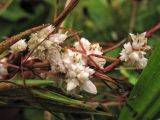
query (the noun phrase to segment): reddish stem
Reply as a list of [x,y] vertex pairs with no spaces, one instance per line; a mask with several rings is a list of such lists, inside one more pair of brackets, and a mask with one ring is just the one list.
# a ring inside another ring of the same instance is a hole
[[78,50],[74,48],[67,47],[67,49],[69,49],[75,52],[82,53],[80,54],[85,54],[85,52],[81,50]]
[[120,63],[120,60],[118,59],[105,68],[104,69],[103,71],[106,72],[111,70],[117,65]]
[[157,24],[157,25],[148,31],[147,30],[146,37],[151,37],[155,31],[156,32],[159,28],[160,30],[160,23]]
[[111,78],[105,74],[103,74],[99,72],[95,72],[94,75],[99,78],[109,81],[116,84],[116,82]]
[[[12,64],[1,62],[0,63],[1,64],[2,64],[6,66],[12,67],[16,69],[22,69],[20,67]],[[24,68],[23,67],[23,69],[24,69]]]
[[90,61],[90,64],[91,62],[94,66],[96,68],[102,71],[102,70],[98,64],[97,66],[97,64],[92,58],[89,54],[88,57]]
[[80,42],[80,38],[78,41],[80,46],[85,53],[86,53],[86,51],[81,41]]

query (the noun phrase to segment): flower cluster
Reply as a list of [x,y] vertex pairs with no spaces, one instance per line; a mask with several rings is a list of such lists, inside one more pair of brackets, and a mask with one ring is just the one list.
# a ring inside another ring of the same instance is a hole
[[[84,50],[85,54],[84,54],[77,52],[72,51],[68,49],[64,52],[63,56],[63,60],[64,64],[67,69],[66,75],[67,91],[72,91],[79,89],[79,90],[83,90],[90,93],[94,94],[98,93],[97,92],[96,86],[88,79],[94,74],[95,71],[87,66],[87,63],[88,55],[92,54],[96,54],[101,55],[103,54],[101,50],[101,48],[98,43],[94,44],[91,44],[87,39],[83,38],[80,38],[82,39],[78,42],[76,42],[75,41],[74,46],[77,50],[83,51],[84,48]],[[93,57],[92,55],[92,58],[97,65],[99,65],[99,67],[103,68],[103,67],[106,62],[106,60],[101,58]],[[81,42],[81,46],[80,44]],[[82,48],[83,45],[83,49]]]
[[[98,43],[93,43],[95,44],[90,43],[87,39],[83,38],[80,39],[80,41],[74,43],[74,48],[76,51],[68,49],[66,49],[62,48],[60,44],[64,42],[65,39],[66,41],[67,35],[68,34],[52,33],[53,32],[55,28],[51,25],[47,27],[35,33],[31,34],[30,39],[27,44],[24,39],[19,41],[18,42],[11,46],[11,50],[16,53],[19,52],[26,50],[27,46],[29,50],[32,54],[31,55],[32,58],[35,58],[41,60],[45,60],[49,61],[51,68],[51,72],[57,73],[61,73],[65,74],[64,81],[66,86],[66,90],[69,92],[79,91],[83,90],[89,93],[96,94],[97,92],[96,86],[92,83],[90,79],[93,74],[96,71],[88,66],[88,56],[92,54],[101,55],[103,54],[102,49],[99,45]],[[100,67],[98,68],[103,68],[106,62],[106,60],[105,59],[93,56],[90,56],[93,61]],[[81,51],[83,52],[77,52],[77,51]]]
[[130,34],[130,36],[132,40],[132,42],[129,42],[124,44],[124,48],[122,50],[120,54],[121,56],[120,55],[120,60],[123,61],[127,62],[129,65],[134,66],[139,69],[143,69],[147,64],[148,59],[143,56],[147,53],[144,51],[151,49],[151,47],[147,45],[147,38],[144,36],[146,36],[146,32],[143,33],[135,35],[134,34]]
[[32,52],[33,50],[32,56],[41,60],[43,60],[47,59],[47,55],[48,51],[51,47],[53,43],[51,43],[53,42],[47,39],[52,32],[53,32],[54,28],[54,27],[50,25],[50,26],[47,27],[35,33],[31,34],[30,39],[28,42],[29,51],[31,51]]
[[[31,34],[29,41],[26,43],[24,39],[19,41],[13,45],[11,47],[12,52],[15,53],[23,51],[28,47],[28,50],[32,53],[31,55],[31,59],[34,58],[41,60],[45,60],[49,61],[51,69],[51,72],[58,73],[63,73],[64,75],[64,81],[66,88],[67,91],[73,93],[76,91],[81,91],[83,90],[89,93],[96,94],[97,92],[96,86],[92,83],[90,79],[96,71],[94,69],[89,67],[88,64],[90,64],[97,67],[97,66],[101,69],[103,69],[105,64],[106,64],[106,60],[102,57],[98,57],[96,56],[101,56],[103,54],[102,49],[98,43],[90,43],[87,39],[83,38],[82,37],[79,41],[75,42],[72,49],[68,48],[62,48],[61,45],[67,38],[67,34],[53,33],[53,32],[55,28],[51,25],[35,33]],[[135,35],[134,34],[130,34],[131,39],[132,41],[124,44],[122,50],[120,54],[120,60],[126,62],[130,65],[135,67],[141,69],[145,67],[147,63],[148,58],[145,58],[146,50],[151,49],[151,47],[147,45],[147,41],[146,34],[144,31],[144,33]],[[1,71],[5,71],[4,66],[0,65]]]
[[94,94],[98,93],[97,92],[97,90],[95,86],[89,79],[90,76],[94,74],[95,71],[92,69],[88,67],[87,66],[86,59],[84,58],[83,57],[81,53],[74,52],[68,49],[68,50],[65,51],[63,61],[66,68],[67,69],[66,74],[67,91],[70,91],[75,89],[82,90],[86,90],[84,91]]
[[[90,43],[87,39],[83,38],[81,38],[81,42],[83,46],[85,49],[86,54],[83,56],[86,57],[88,55],[93,54],[102,55],[103,54],[102,49],[98,43]],[[106,60],[102,58],[92,56],[91,58],[92,58],[97,65],[101,68],[103,68],[106,62]],[[79,42],[76,42],[74,45],[77,50],[82,50],[81,46],[80,46]]]

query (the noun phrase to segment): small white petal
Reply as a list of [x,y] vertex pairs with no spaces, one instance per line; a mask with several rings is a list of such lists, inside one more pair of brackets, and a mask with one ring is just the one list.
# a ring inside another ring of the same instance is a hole
[[125,52],[128,54],[132,52],[132,50],[133,52],[132,47],[130,42],[126,43],[124,45]]
[[27,42],[26,44],[25,39],[22,39],[20,40],[14,44],[10,47],[13,52],[15,53],[20,52],[26,50],[27,46]]
[[89,79],[89,73],[83,71],[79,74],[78,74],[77,78],[82,82],[84,82],[84,81]]
[[93,75],[95,72],[95,70],[88,67],[87,66],[84,70],[84,71],[89,73],[89,75]]
[[136,35],[131,33],[128,34],[131,36],[131,37],[133,41],[136,40]]
[[142,38],[140,39],[144,39],[146,35],[146,32],[141,33],[139,36]]
[[61,43],[68,37],[66,36],[68,35],[64,34],[57,33],[55,34],[50,35],[49,40],[55,43]]
[[70,80],[67,80],[67,91],[70,91],[77,87],[79,84],[78,80],[74,79]]
[[120,54],[120,60],[123,61],[128,61],[128,55],[125,50],[126,49],[122,49],[121,53]]
[[75,69],[74,69],[77,74],[78,74],[84,70],[86,68],[81,64],[76,64],[75,67],[76,65]]
[[132,49],[131,43],[130,42],[126,43],[122,46],[124,46],[124,50],[123,48],[120,54],[120,60],[123,61],[128,61],[129,57],[129,54],[132,53],[133,50]]
[[44,28],[41,30],[37,32],[38,38],[42,38],[44,40],[48,35],[52,33],[55,28],[53,27],[55,26],[50,25],[48,26],[45,28]]
[[69,71],[66,75],[67,78],[75,78],[76,76],[76,75],[75,71]]
[[137,64],[137,68],[138,68],[142,69],[146,67],[148,60],[149,59],[144,58],[142,60],[141,58]]
[[86,80],[81,87],[82,89],[89,93],[93,94],[97,94],[97,88],[96,87],[90,80]]
[[129,55],[129,59],[132,61],[138,61],[140,59],[139,54],[138,52],[133,52]]

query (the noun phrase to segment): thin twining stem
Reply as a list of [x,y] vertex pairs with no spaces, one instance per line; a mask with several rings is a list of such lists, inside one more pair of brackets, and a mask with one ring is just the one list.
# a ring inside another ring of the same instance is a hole
[[127,39],[125,37],[123,40],[111,47],[106,49],[106,50],[103,51],[104,54],[109,52],[119,47],[125,43]]
[[160,30],[160,24],[159,22],[156,26],[147,31],[146,36],[147,37],[151,37],[155,31],[156,32],[159,28]]
[[57,17],[55,22],[54,23],[55,26],[60,26],[60,25],[62,22],[72,10],[76,7],[80,0],[71,0],[69,3],[58,17]]
[[43,25],[29,29],[25,31],[11,37],[4,41],[0,43],[0,53],[1,53],[6,49],[18,41],[22,38],[31,34],[32,33],[44,28],[48,26],[50,24],[45,24],[47,25]]
[[11,67],[17,69],[22,69],[26,70],[26,68],[17,66],[15,65],[3,62],[0,62],[0,64],[3,64],[4,66]]
[[141,68],[131,67],[122,67],[118,68],[114,68],[114,70],[141,70]]
[[103,69],[103,72],[106,72],[111,70],[121,62],[120,59],[115,60],[113,63],[112,63]]
[[58,10],[59,0],[56,0],[55,2],[54,9],[54,13],[53,20],[55,23],[56,17],[57,19]]
[[94,73],[94,77],[95,76],[102,79],[106,80],[113,83],[117,84],[116,81],[105,74],[101,73],[97,71]]

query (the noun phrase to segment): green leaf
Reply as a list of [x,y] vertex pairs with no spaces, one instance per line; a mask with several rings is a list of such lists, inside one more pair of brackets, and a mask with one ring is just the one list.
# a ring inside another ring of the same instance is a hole
[[[63,95],[57,93],[52,91],[53,92],[49,91],[47,91],[43,92],[45,91],[32,90],[32,93],[42,99],[51,100],[51,102],[56,103],[56,105],[61,105],[65,106],[67,105],[68,107],[71,106],[77,106],[72,108],[75,108],[72,110],[68,108],[68,109],[66,108],[68,110],[62,109],[61,111],[65,113],[76,113],[81,114],[79,113],[88,114],[100,115],[109,116],[113,116],[113,114],[105,112],[93,110],[92,106],[87,105],[85,102],[86,101],[76,100],[78,99],[73,99]],[[60,106],[59,109],[61,109]]]
[[54,92],[48,92],[50,91],[46,92],[34,90],[32,90],[32,92],[42,98],[52,100],[65,105],[79,105],[80,106],[88,109],[90,107],[84,103],[83,102],[83,101],[72,99],[67,97]]
[[24,84],[28,85],[28,86],[32,85],[30,86],[41,85],[46,85],[51,84],[51,86],[54,82],[55,81],[47,80],[24,80],[26,81],[22,80],[14,80],[13,82],[17,84],[23,85]]
[[122,110],[122,111],[120,115],[119,120],[149,120],[153,119],[156,115],[156,114],[160,112],[160,72],[160,53],[159,55],[160,47],[160,41],[159,41],[156,46],[150,58],[147,66],[142,73],[139,80],[134,88],[131,93],[128,101]]
[[138,77],[137,79],[138,73],[136,71],[132,71],[124,70],[120,70],[120,71],[124,76],[128,77],[129,82],[134,85],[137,83]]
[[[45,89],[40,89],[42,90],[31,88],[33,89],[29,88],[28,89],[27,91],[26,88],[12,88],[14,89],[3,90],[5,91],[0,91],[0,107],[16,107],[40,109],[41,110],[45,110],[58,113],[67,113],[86,114],[102,115],[107,116],[113,116],[113,114],[111,113],[100,111],[94,110],[91,108],[92,106],[87,105],[84,101],[71,98],[68,97],[60,94],[53,91],[48,91]],[[16,92],[16,96],[15,94]]]
[[19,79],[15,80],[10,80],[8,81],[0,80],[0,84],[2,82],[11,83],[17,85],[21,85],[32,86],[45,85],[51,85],[55,82],[54,81],[48,80],[26,80]]

